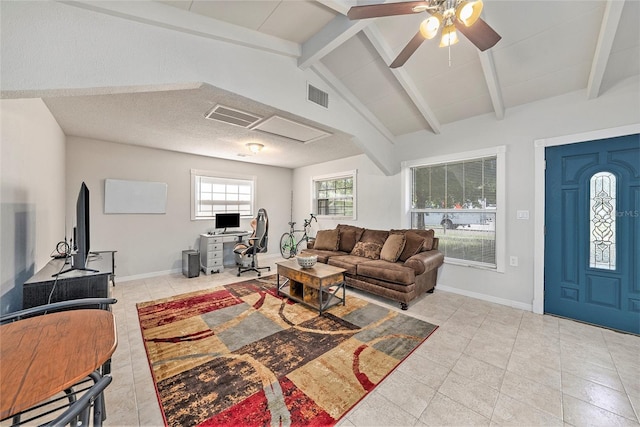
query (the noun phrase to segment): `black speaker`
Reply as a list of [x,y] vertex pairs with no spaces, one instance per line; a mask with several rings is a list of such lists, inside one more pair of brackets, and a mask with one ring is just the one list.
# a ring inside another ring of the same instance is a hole
[[196,250],[183,250],[182,253],[182,269],[183,275],[189,278],[198,277],[200,272],[200,253]]

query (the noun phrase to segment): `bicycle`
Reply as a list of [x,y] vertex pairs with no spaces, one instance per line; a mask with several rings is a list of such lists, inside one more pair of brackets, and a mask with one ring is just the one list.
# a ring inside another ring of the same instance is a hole
[[[297,255],[300,244],[304,241],[308,242],[316,239],[308,236],[309,229],[313,220],[318,221],[315,215],[311,213],[309,219],[305,219],[303,230],[295,230],[294,227],[297,222],[289,222],[290,230],[282,235],[280,241],[280,251],[283,258],[288,259]],[[303,232],[303,234],[299,241],[296,242],[295,233]]]

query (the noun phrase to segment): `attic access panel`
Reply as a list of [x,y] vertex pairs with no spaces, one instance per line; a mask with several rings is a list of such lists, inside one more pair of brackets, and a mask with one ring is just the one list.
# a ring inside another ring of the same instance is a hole
[[246,128],[249,128],[263,118],[254,114],[230,107],[219,104],[216,104],[212,110],[205,114],[205,118]]
[[251,127],[251,129],[291,139],[306,144],[329,136],[332,134],[317,128],[299,123],[279,116],[275,115]]

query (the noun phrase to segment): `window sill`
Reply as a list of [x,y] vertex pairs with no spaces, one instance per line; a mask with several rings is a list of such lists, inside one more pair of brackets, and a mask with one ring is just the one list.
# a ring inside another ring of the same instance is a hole
[[357,217],[347,216],[341,216],[321,215],[316,215],[317,220],[336,220],[351,221],[355,221]]
[[504,269],[500,269],[497,267],[492,267],[480,264],[469,262],[462,260],[457,260],[447,259],[445,256],[444,264],[448,264],[458,266],[472,268],[482,270],[499,273],[504,273]]

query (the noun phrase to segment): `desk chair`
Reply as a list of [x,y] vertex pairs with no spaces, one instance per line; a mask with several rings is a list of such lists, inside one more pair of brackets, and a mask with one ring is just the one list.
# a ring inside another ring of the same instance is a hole
[[[266,252],[268,241],[268,218],[266,210],[260,207],[256,218],[251,221],[251,225],[253,229],[253,233],[247,240],[248,244],[243,242],[237,244],[234,248],[234,252],[237,257],[238,270],[237,277],[245,272],[252,271],[258,272],[258,276],[262,276],[260,270],[266,269],[270,272],[270,267],[258,267],[257,260],[257,254]],[[250,267],[244,267],[249,259],[250,261]]]
[[[91,412],[93,408],[93,426],[101,426],[106,417],[104,397],[103,391],[111,383],[112,379],[110,375],[110,361],[106,362],[100,370],[92,373],[84,380],[70,388],[65,390],[63,396],[50,399],[13,416],[11,426],[30,425],[37,419],[39,425],[54,426],[67,425],[77,427],[88,426],[91,420]],[[118,302],[116,298],[85,298],[52,303],[34,307],[10,313],[0,316],[0,325],[52,312],[77,308],[97,308],[107,310],[111,304]],[[53,413],[58,414],[55,418],[42,423],[44,417]]]

